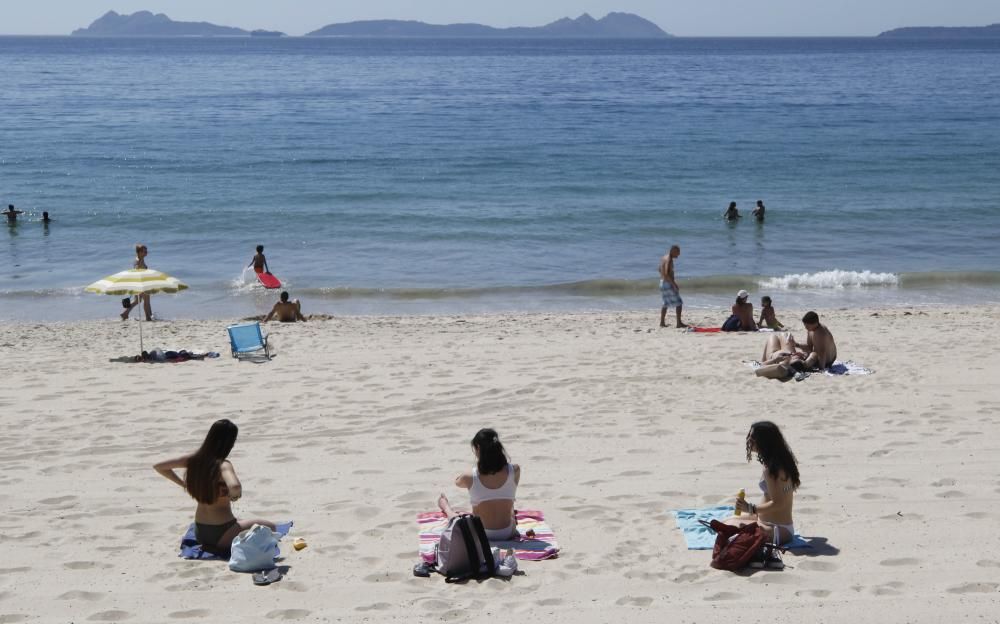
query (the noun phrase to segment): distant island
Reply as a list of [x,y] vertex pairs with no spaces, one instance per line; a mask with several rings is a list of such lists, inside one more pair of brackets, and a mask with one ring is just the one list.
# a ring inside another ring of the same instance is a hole
[[217,25],[206,22],[192,22],[174,21],[164,14],[154,14],[148,11],[141,11],[128,15],[122,15],[110,10],[86,28],[77,29],[71,33],[75,36],[91,36],[108,37],[119,36],[176,37],[194,36],[207,37],[281,37],[285,34],[277,31],[257,30],[252,32],[239,28]]
[[1000,39],[1000,23],[979,27],[907,27],[890,30],[879,34],[878,38],[911,38],[934,39],[951,39],[955,38],[968,39]]
[[382,20],[359,21],[327,25],[305,35],[311,37],[411,37],[434,38],[517,38],[521,37],[542,38],[664,38],[672,36],[653,23],[635,14],[613,12],[598,20],[585,13],[576,19],[564,18],[540,27],[519,27],[499,28],[478,24],[467,23],[443,25],[428,24],[420,21]]
[[[359,21],[327,25],[306,35],[312,37],[331,37],[496,38],[665,38],[671,36],[653,23],[634,14],[613,12],[598,20],[585,13],[576,19],[564,18],[543,26],[499,28],[477,24],[434,25],[417,21],[385,20]],[[286,35],[278,31],[260,30],[248,31],[244,29],[201,22],[172,21],[167,15],[141,11],[128,15],[109,11],[88,26],[71,32],[75,36],[116,37],[281,37]]]

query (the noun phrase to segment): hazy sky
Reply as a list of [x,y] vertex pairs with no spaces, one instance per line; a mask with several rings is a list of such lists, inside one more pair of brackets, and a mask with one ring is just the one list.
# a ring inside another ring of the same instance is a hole
[[205,21],[246,28],[274,28],[295,35],[335,22],[382,18],[415,19],[434,23],[475,22],[498,26],[539,25],[564,16],[574,17],[586,11],[598,18],[611,11],[634,12],[655,22],[666,31],[683,36],[871,35],[900,26],[927,25],[984,25],[1000,21],[1000,0],[756,0],[492,0],[249,0],[0,0],[0,34],[66,34],[78,27],[85,26],[109,9],[127,14],[142,9],[165,13],[175,20]]

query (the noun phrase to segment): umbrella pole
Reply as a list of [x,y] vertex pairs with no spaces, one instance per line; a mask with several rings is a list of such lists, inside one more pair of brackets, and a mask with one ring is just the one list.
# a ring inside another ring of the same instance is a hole
[[140,352],[141,354],[144,350],[143,343],[143,334],[142,329],[143,325],[143,321],[140,319],[139,323],[140,325]]

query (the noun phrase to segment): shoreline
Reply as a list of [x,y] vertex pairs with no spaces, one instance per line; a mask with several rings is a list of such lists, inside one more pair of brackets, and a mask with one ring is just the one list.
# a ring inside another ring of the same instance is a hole
[[[549,320],[553,317],[563,317],[567,319],[594,319],[598,317],[626,318],[639,320],[647,317],[657,330],[660,307],[645,308],[554,310],[520,310],[429,312],[403,314],[369,313],[332,314],[324,312],[306,312],[307,323],[354,322],[404,322],[412,320],[476,320],[487,321],[493,319]],[[798,320],[807,310],[816,310],[824,318],[835,317],[838,312],[850,315],[873,316],[896,313],[904,315],[934,312],[945,314],[980,311],[988,314],[998,310],[993,303],[963,304],[927,303],[923,304],[844,307],[785,308],[778,313],[779,320],[794,333],[801,326]],[[151,321],[140,320],[141,309],[126,322],[116,317],[48,320],[12,319],[0,317],[0,327],[30,325],[57,326],[92,325],[118,325],[128,327],[127,323],[139,322],[148,325],[231,323],[261,321],[262,327],[303,325],[303,323],[262,322],[264,314],[237,316],[189,317],[155,318]],[[683,318],[686,324],[707,327],[720,326],[730,313],[724,306],[684,306]],[[668,322],[675,317],[671,308],[667,316]],[[755,305],[755,318],[759,316],[759,308]],[[734,332],[741,335],[754,332]],[[664,329],[678,329],[672,325]],[[689,314],[694,317],[689,322]]]

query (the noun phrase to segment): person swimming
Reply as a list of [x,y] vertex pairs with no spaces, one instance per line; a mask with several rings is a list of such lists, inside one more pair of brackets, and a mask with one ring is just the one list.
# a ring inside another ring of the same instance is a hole
[[[513,539],[517,536],[514,504],[521,474],[521,466],[511,463],[496,431],[488,427],[477,432],[471,443],[477,462],[471,473],[463,473],[454,481],[457,487],[468,489],[473,513],[481,518],[488,539],[498,541]],[[450,518],[457,515],[445,495],[441,494],[438,500],[439,508]]]

